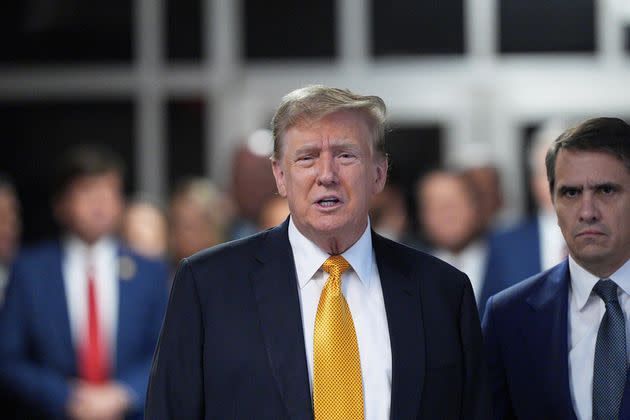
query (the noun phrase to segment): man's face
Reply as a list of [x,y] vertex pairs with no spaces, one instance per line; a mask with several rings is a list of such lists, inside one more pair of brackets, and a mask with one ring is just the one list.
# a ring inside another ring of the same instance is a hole
[[606,277],[613,273],[630,258],[630,174],[621,161],[611,154],[597,151],[579,151],[563,149],[558,154],[555,166],[556,179],[553,194],[554,204],[558,217],[558,222],[572,257],[583,267],[597,276]]
[[387,162],[384,157],[376,156],[371,145],[371,133],[364,115],[351,111],[338,111],[313,122],[303,122],[290,127],[283,136],[280,158],[273,162],[273,171],[280,196],[287,197],[293,221],[301,233],[329,252],[340,253],[356,242],[366,227],[371,197],[383,189],[386,179]]
[[92,243],[104,236],[115,232],[122,213],[123,205],[122,190],[122,181],[120,175],[114,171],[109,173],[79,177],[70,184],[57,203],[57,213],[61,221],[70,232],[78,236],[87,243]]
[[429,240],[436,246],[457,253],[464,248],[474,235],[480,222],[476,208],[464,181],[451,174],[441,173],[435,173],[424,180],[420,192],[420,198],[419,215]]

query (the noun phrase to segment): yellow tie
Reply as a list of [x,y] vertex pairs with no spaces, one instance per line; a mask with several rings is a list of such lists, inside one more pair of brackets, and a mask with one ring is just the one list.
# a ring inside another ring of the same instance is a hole
[[351,266],[341,255],[328,257],[321,268],[330,274],[326,284],[321,294],[316,315],[314,334],[314,361],[313,396],[315,420],[359,420],[364,418],[364,405],[362,379],[359,353],[356,334],[350,310],[341,290],[341,275]]

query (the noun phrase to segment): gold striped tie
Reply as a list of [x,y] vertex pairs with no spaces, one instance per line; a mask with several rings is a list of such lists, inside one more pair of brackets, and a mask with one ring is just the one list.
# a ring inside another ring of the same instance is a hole
[[313,396],[315,420],[360,420],[364,418],[364,405],[362,379],[359,353],[356,334],[350,310],[341,290],[341,275],[351,266],[341,255],[328,257],[322,266],[323,270],[330,274],[320,297],[316,316],[314,334],[314,361]]

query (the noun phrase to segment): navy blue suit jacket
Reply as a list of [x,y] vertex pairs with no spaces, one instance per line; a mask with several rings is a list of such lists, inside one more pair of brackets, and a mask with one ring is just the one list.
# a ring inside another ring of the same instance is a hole
[[[313,419],[313,414],[295,266],[285,224],[249,238],[212,248],[183,261],[178,269],[151,374],[146,413],[147,419]],[[490,407],[478,317],[471,286],[465,275],[439,260],[373,234],[373,243],[385,302],[392,352],[391,419],[487,419]]]
[[[0,388],[4,397],[8,397],[17,404],[15,417],[34,418],[65,418],[64,412],[71,390],[71,382],[77,377],[78,363],[71,336],[64,282],[62,275],[62,248],[59,242],[50,242],[23,252],[14,265],[10,279],[5,303],[0,312]],[[120,279],[119,286],[118,320],[115,361],[113,378],[129,387],[137,398],[135,414],[141,414],[148,381],[151,360],[158,337],[167,301],[167,270],[163,264],[143,258],[124,248],[119,248],[119,256],[129,258],[133,266],[130,278]]]
[[486,302],[489,297],[541,271],[540,250],[540,243],[537,218],[533,218],[510,229],[491,236],[489,240],[486,273],[481,298],[479,302],[479,311],[483,315]]
[[487,303],[482,325],[484,335],[495,409],[496,419],[575,419],[570,393],[569,383],[567,318],[568,314],[568,290],[570,282],[568,264],[566,260],[559,265],[515,285],[490,298]]

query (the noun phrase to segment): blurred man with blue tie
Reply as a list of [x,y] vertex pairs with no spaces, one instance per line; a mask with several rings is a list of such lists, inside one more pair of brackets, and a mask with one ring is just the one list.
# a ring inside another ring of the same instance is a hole
[[559,225],[569,250],[569,258],[558,265],[490,298],[486,307],[483,324],[494,397],[496,418],[606,420],[630,417],[630,395],[624,395],[627,378],[628,354],[627,347],[630,307],[630,126],[622,120],[614,118],[595,118],[584,122],[560,135],[548,151],[546,161],[548,180]]
[[177,274],[154,362],[147,400],[147,419],[307,419],[328,420],[437,418],[442,419],[488,419],[489,399],[482,357],[481,333],[471,285],[465,274],[432,257],[379,236],[371,230],[368,214],[370,199],[385,187],[388,163],[384,150],[385,105],[380,98],[322,86],[309,86],[286,94],[273,119],[274,147],[272,166],[279,194],[287,199],[291,215],[283,224],[246,239],[214,247],[183,260]]

